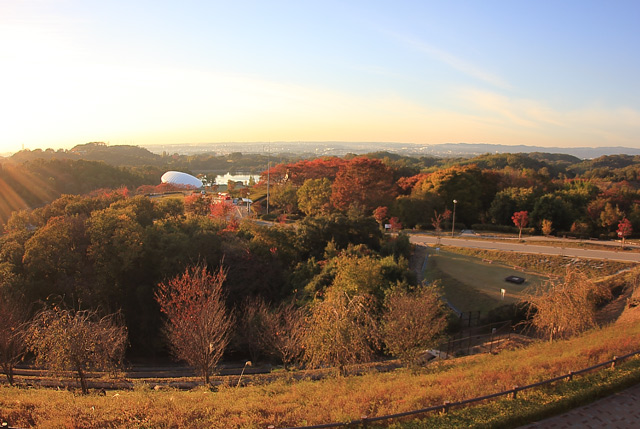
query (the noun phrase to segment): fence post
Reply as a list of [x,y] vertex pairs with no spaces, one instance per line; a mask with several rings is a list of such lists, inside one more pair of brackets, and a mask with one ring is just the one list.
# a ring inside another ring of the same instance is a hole
[[575,372],[571,371],[570,370],[568,380],[571,381],[573,380],[574,373]]
[[443,414],[447,414],[449,410],[450,402],[451,401],[445,401],[443,405]]
[[512,395],[512,399],[516,399],[517,397],[517,393],[519,389],[518,385],[513,387]]
[[364,427],[364,428],[368,427],[368,417],[366,415],[362,415],[361,418],[362,427]]

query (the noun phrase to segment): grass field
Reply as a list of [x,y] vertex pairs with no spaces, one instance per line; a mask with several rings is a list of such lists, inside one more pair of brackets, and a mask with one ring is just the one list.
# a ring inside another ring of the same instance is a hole
[[[308,379],[296,381],[286,377],[269,384],[250,385],[239,388],[232,385],[210,389],[202,387],[187,392],[170,389],[155,390],[141,383],[132,390],[107,391],[106,395],[92,394],[83,396],[70,391],[0,385],[0,421],[19,427],[73,427],[92,428],[115,427],[195,427],[264,428],[270,424],[281,427],[351,421],[365,415],[370,417],[402,412],[512,389],[580,369],[640,349],[640,325],[636,319],[628,324],[596,329],[568,341],[541,342],[524,349],[503,351],[497,355],[487,354],[436,362],[422,369],[401,368],[391,372],[373,372],[359,376],[327,378],[317,381]],[[514,427],[545,415],[550,406],[557,412],[571,408],[575,403],[561,402],[571,394],[564,386],[581,391],[578,385],[560,382],[560,391],[544,389],[519,393],[517,403],[510,400],[491,402],[484,406],[460,409],[445,416],[430,416],[434,421],[395,423],[392,427]],[[620,367],[630,370],[621,377],[633,377],[637,383],[640,360],[636,359]],[[583,387],[601,390],[609,382],[590,379]],[[608,369],[598,373],[608,380],[614,372]]]
[[[429,281],[438,280],[442,286],[446,298],[455,308],[462,312],[473,311],[480,311],[485,312],[502,305],[516,302],[521,298],[523,290],[528,287],[537,285],[547,279],[541,276],[516,270],[511,267],[494,262],[490,263],[478,258],[442,250],[436,252],[434,248],[429,248],[427,262],[424,274],[425,279]],[[510,275],[516,275],[526,279],[525,283],[519,285],[507,282],[503,279]],[[506,290],[504,301],[501,297],[501,288]]]

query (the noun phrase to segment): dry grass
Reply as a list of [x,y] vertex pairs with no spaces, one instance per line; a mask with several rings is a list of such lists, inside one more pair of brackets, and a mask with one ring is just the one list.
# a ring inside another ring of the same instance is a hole
[[109,391],[105,397],[94,394],[83,396],[71,392],[37,388],[0,387],[0,420],[22,427],[189,427],[262,428],[270,424],[281,426],[313,424],[357,419],[364,415],[373,416],[405,411],[509,389],[516,385],[524,385],[582,368],[640,348],[640,323],[633,321],[598,329],[568,341],[549,343],[537,343],[525,349],[505,351],[497,355],[481,355],[436,363],[418,372],[402,369],[386,373],[372,373],[361,376],[331,378],[318,381],[295,381],[285,378],[268,384],[243,387],[218,387],[215,392],[201,387],[190,391],[165,390],[155,391],[139,383],[133,391]]

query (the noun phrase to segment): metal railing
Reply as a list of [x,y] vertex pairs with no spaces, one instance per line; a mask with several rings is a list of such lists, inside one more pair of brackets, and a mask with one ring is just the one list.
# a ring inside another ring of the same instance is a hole
[[[576,376],[584,374],[607,366],[613,368],[619,363],[630,358],[640,354],[640,350],[618,357],[614,356],[613,359],[585,368],[535,383],[523,386],[515,386],[511,389],[483,396],[452,402],[445,401],[442,405],[436,405],[420,409],[399,413],[373,417],[363,416],[360,419],[347,422],[339,422],[322,424],[310,426],[302,426],[283,428],[286,429],[315,429],[357,426],[367,426],[368,423],[380,422],[384,421],[416,416],[432,412],[436,412],[447,413],[451,408],[465,406],[492,399],[509,396],[514,399],[516,398],[518,393],[524,391],[536,388],[559,381],[566,379],[571,380]],[[275,425],[269,425],[267,429],[275,429]]]

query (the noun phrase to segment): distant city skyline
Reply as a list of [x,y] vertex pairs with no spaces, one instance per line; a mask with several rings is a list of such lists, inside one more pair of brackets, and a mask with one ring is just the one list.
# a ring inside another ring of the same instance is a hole
[[640,55],[639,1],[566,1],[562,2],[466,1],[336,1],[211,1],[173,2],[161,1],[0,0],[0,75],[4,84],[0,102],[0,154],[22,149],[68,148],[91,141],[140,145],[215,142],[301,141],[394,142],[423,144],[466,143],[568,147],[640,147]]

